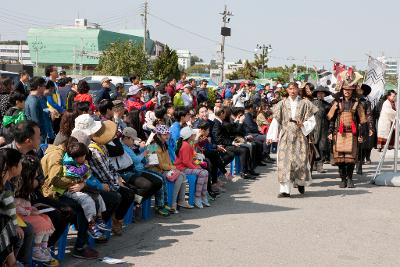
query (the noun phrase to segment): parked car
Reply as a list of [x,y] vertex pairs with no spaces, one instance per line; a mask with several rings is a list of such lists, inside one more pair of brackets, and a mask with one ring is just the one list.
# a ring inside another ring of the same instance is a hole
[[115,85],[118,83],[122,83],[123,84],[129,82],[129,78],[128,77],[120,76],[113,76],[99,75],[95,75],[93,76],[88,76],[83,78],[82,80],[89,81],[96,81],[100,82],[104,77],[108,77],[110,79],[112,84]]
[[13,81],[15,86],[19,81],[19,73],[11,72],[0,70],[0,78],[11,78]]
[[[99,96],[101,92],[102,88],[101,83],[100,81],[88,80],[87,82],[90,88],[89,93],[92,97],[94,102],[96,102],[96,100]],[[115,85],[111,84],[110,91],[110,95],[112,99],[115,94],[116,92],[116,88]]]

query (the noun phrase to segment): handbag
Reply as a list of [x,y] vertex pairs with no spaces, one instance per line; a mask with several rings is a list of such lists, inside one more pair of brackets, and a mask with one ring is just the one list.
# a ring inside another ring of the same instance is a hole
[[171,182],[175,182],[180,174],[181,173],[177,170],[176,169],[172,169],[172,170],[165,172],[166,179]]

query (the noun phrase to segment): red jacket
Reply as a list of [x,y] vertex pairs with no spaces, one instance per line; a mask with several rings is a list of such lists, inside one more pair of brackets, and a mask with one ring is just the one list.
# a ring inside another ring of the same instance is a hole
[[90,104],[90,108],[94,113],[96,110],[96,108],[94,104],[93,103],[93,99],[91,95],[87,93],[85,94],[78,94],[74,99],[74,101],[79,102],[89,102]]
[[201,168],[193,163],[194,159],[195,151],[193,147],[186,141],[183,141],[178,155],[175,160],[175,165],[177,169],[182,171],[183,170],[187,168],[192,169],[197,169]]
[[152,101],[147,101],[149,102],[145,103],[138,98],[132,97],[131,97],[127,100],[126,105],[128,111],[135,109],[143,111],[147,110],[151,108],[155,105]]
[[167,93],[168,93],[171,98],[172,100],[175,94],[175,87],[170,85],[167,85],[165,88]]

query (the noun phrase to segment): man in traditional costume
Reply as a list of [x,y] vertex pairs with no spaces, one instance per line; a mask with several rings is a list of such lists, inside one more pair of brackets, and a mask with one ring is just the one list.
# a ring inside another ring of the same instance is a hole
[[[395,104],[396,94],[395,90],[391,90],[386,93],[386,99],[383,103],[378,122],[378,135],[377,148],[381,151],[385,145],[392,125],[394,123],[396,116],[396,108]],[[391,138],[389,142],[389,150],[394,148],[395,133],[393,133]]]
[[326,173],[326,171],[323,167],[323,162],[329,158],[329,149],[327,135],[328,137],[329,125],[329,120],[327,119],[327,115],[331,106],[328,102],[324,100],[326,96],[332,95],[328,88],[320,85],[313,92],[314,99],[313,99],[312,103],[316,106],[318,110],[315,116],[316,121],[316,125],[312,133],[313,139],[314,144],[318,151],[320,159],[316,161],[317,172],[322,173]]
[[[374,146],[374,130],[375,132],[374,120],[372,114],[371,103],[367,97],[371,91],[371,86],[363,84],[356,89],[360,104],[363,107],[367,121],[368,130],[368,134],[361,144],[359,146],[358,153],[357,174],[363,175],[362,168],[363,163],[365,158],[370,165],[371,162],[370,157],[372,149]],[[363,127],[360,124],[359,127]]]
[[275,105],[273,119],[267,134],[267,142],[270,143],[279,140],[277,167],[278,179],[280,186],[280,193],[277,197],[290,197],[290,188],[292,183],[296,187],[301,194],[305,194],[305,187],[311,183],[311,176],[309,158],[309,145],[307,137],[312,131],[316,124],[314,115],[317,110],[315,106],[307,99],[301,99],[298,94],[299,90],[297,83],[290,83],[287,89],[289,96]]
[[[341,80],[337,85],[337,90],[340,91],[337,95],[327,116],[330,121],[330,123],[328,139],[332,140],[333,144],[333,158],[335,165],[339,167],[339,172],[341,180],[340,188],[354,188],[354,184],[352,178],[356,160],[357,158],[358,142],[362,142],[363,136],[366,136],[366,121],[365,112],[356,95],[355,91],[358,86],[361,86],[362,79],[362,75],[350,69],[341,73]],[[361,130],[357,127],[360,123],[362,125]]]

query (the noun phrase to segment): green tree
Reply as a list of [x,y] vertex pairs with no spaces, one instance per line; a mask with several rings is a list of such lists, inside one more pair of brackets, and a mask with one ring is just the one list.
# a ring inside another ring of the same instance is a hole
[[191,56],[190,59],[190,66],[194,66],[196,64],[194,63],[201,62],[199,63],[203,62],[203,59],[199,58],[200,57],[193,55],[195,56]]
[[199,65],[194,65],[190,67],[186,70],[186,73],[190,74],[195,73],[205,74],[210,72],[210,68],[209,65],[204,64],[197,64]]
[[227,76],[228,79],[232,80],[243,79],[252,80],[257,78],[257,71],[255,67],[250,62],[246,60],[243,67],[238,69],[238,70],[228,75]]
[[159,80],[164,80],[172,78],[174,78],[178,80],[180,77],[180,71],[178,65],[178,57],[175,50],[170,49],[167,44],[164,50],[156,60],[154,60],[152,69],[154,78],[161,79]]
[[128,76],[133,74],[137,75],[142,78],[147,78],[149,71],[149,61],[146,55],[143,50],[142,44],[129,41],[118,41],[109,45],[107,49],[103,51],[102,55],[100,56],[99,63],[97,69],[101,74],[113,76]]

